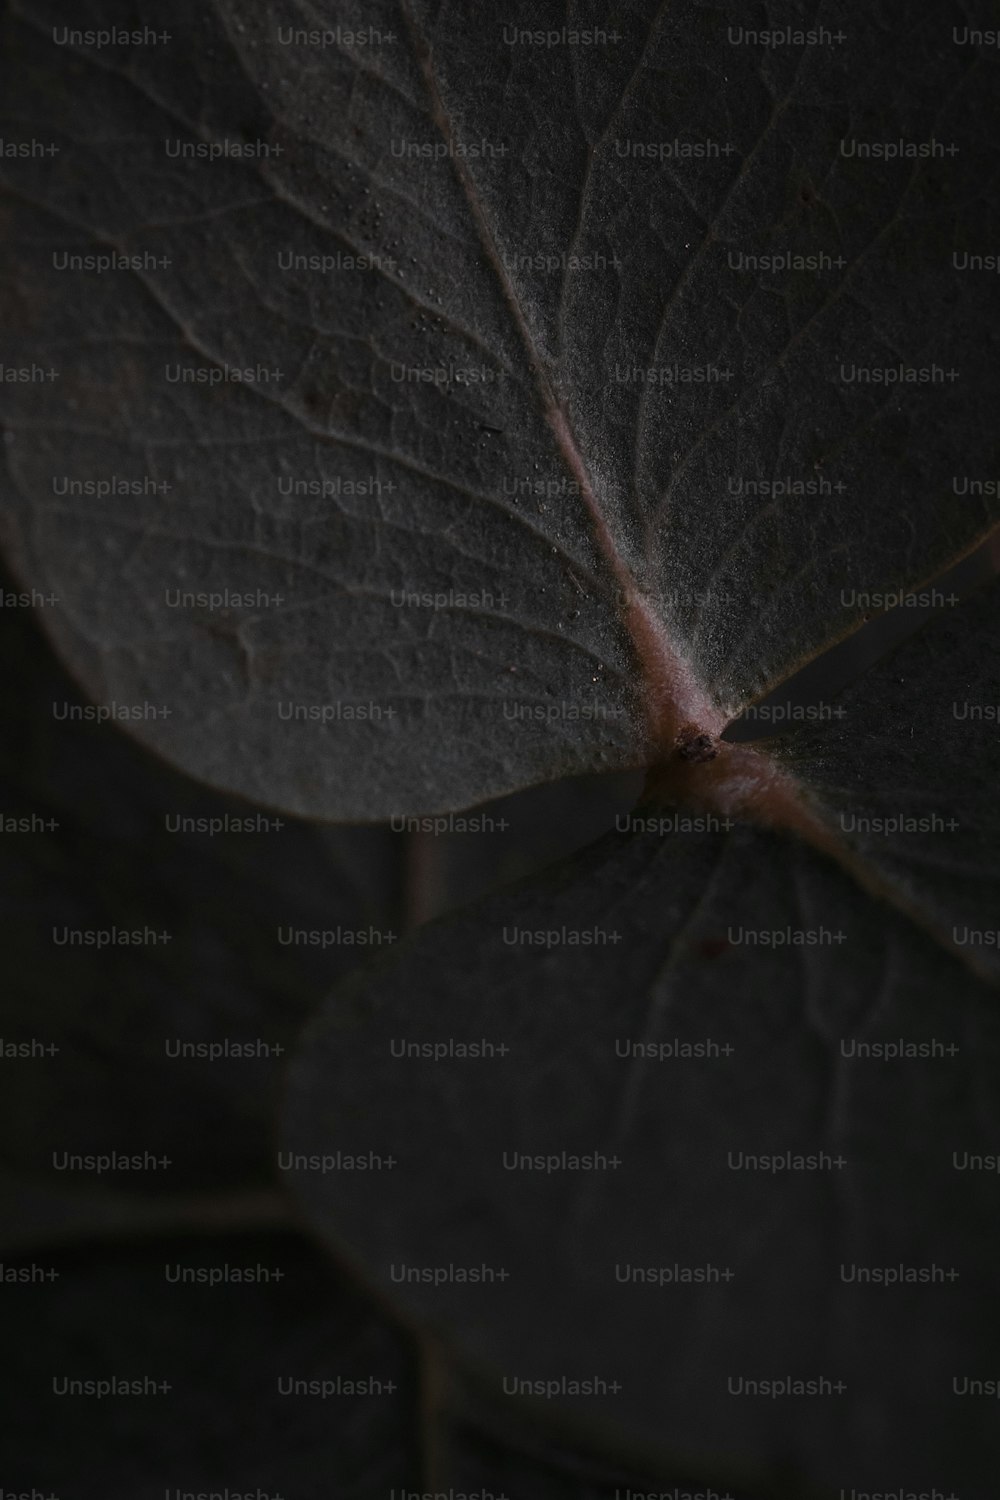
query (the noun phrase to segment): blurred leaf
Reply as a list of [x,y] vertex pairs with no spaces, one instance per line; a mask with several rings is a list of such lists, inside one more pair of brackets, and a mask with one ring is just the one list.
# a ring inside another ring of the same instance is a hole
[[[280,1164],[311,1218],[404,1308],[441,1333],[499,1397],[528,1394],[536,1414],[555,1409],[590,1444],[627,1445],[637,1468],[702,1473],[738,1465],[762,1482],[777,1472],[848,1492],[943,1484],[984,1500],[1000,1455],[983,1399],[953,1393],[952,1379],[990,1377],[995,1339],[981,1309],[995,1282],[995,1135],[1000,1032],[994,994],[903,919],[878,907],[827,861],[787,840],[746,830],[725,834],[615,834],[560,867],[428,928],[338,990],[295,1061]],[[384,1170],[346,1170],[365,1153]]]

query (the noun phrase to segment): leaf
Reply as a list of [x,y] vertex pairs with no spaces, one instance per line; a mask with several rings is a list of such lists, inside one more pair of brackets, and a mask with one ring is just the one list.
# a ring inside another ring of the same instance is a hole
[[1000,726],[1000,645],[995,624],[1000,616],[1000,585],[994,583],[964,603],[946,610],[832,703],[819,705],[824,718],[769,746],[810,791],[823,819],[856,867],[876,880],[962,958],[993,977],[1000,975],[1000,930],[998,926],[1000,822],[995,794]]
[[[686,0],[605,16],[597,45],[515,33],[540,21],[525,2],[498,16],[417,0],[334,6],[335,22],[377,28],[361,42],[320,32],[334,20],[283,0],[265,10],[220,0],[182,28],[125,47],[57,37],[69,8],[47,0],[9,18],[0,161],[10,256],[3,303],[4,549],[82,689],[168,762],[224,791],[313,818],[366,820],[451,810],[570,774],[652,766],[648,796],[694,804],[663,836],[636,829],[443,923],[334,992],[293,1074],[279,1170],[313,1223],[419,1322],[445,1335],[461,1377],[556,1445],[638,1473],[731,1476],[757,1494],[960,1486],[963,1500],[993,1492],[997,1453],[984,1399],[994,1381],[981,1304],[994,1286],[991,1176],[996,1060],[995,994],[940,944],[951,920],[989,918],[990,851],[966,825],[953,851],[834,831],[844,809],[889,807],[874,770],[912,807],[936,798],[930,749],[896,750],[904,704],[891,671],[944,706],[962,623],[907,647],[846,703],[871,721],[751,752],[718,740],[728,720],[859,626],[891,588],[914,586],[961,562],[997,522],[995,280],[959,262],[996,252],[996,154],[982,126],[996,92],[996,62],[958,39],[964,8],[905,25],[791,10],[792,23],[827,26],[817,45],[734,38],[729,18]],[[74,828],[13,867],[48,874],[67,925],[196,903],[178,976],[155,957],[86,969],[45,963],[11,1002],[15,1035],[42,1015],[74,1042],[9,1093],[21,1247],[57,1237],[274,1223],[266,1131],[274,1072],[166,1089],[149,1047],[168,1016],[213,1039],[238,1017],[287,1036],[306,1014],[320,965],[284,977],[266,934],[287,889],[326,926],[330,843],[319,832],[218,864],[240,910],[229,912],[211,864],[154,834],[142,763],[120,749],[121,783],[71,753],[58,769]],[[71,1125],[77,1151],[110,1149],[139,1129],[181,1160],[182,1191],[81,1191],[76,1222],[49,1167]],[[596,1149],[615,1167],[589,1174],[509,1171],[504,1153]],[[127,1410],[96,1493],[153,1470]],[[510,1282],[396,1280],[398,1256],[419,1269],[503,1257]],[[987,790],[988,735],[980,734],[948,800],[969,820]],[[742,1152],[829,1152],[818,1172],[744,1172]],[[732,1379],[835,1382],[818,1398],[736,1397]],[[506,1389],[514,1379],[608,1382],[590,1402]],[[942,1281],[859,1285],[845,1267],[939,1269]],[[826,925],[819,948],[748,947],[744,935]],[[335,899],[383,901],[380,833],[361,894],[349,869]],[[896,1062],[845,1054],[845,1043],[902,1039],[918,1052]],[[235,1346],[239,1409],[260,1409],[254,1359]],[[447,1050],[494,1030],[505,1052],[475,1063]],[[507,942],[507,923],[560,934],[554,949]],[[37,943],[16,911],[7,954],[34,962]],[[17,770],[11,798],[29,810],[52,793]],[[447,1049],[442,1062],[393,1057],[399,1038]],[[624,1263],[673,1269],[654,1286],[616,1279]],[[379,1434],[365,1429],[355,1484],[366,1494]],[[67,1444],[86,1470],[91,1422],[70,1418]],[[612,921],[607,949],[563,939]],[[721,832],[743,816],[770,823],[783,833]],[[132,1316],[116,1330],[148,1340],[161,1325]],[[326,1455],[292,1440],[325,1487]],[[620,1035],[666,1053],[618,1057]],[[675,1268],[708,1264],[721,1280],[688,1281]],[[90,1339],[72,1296],[53,1306]],[[316,1324],[317,1358],[327,1359],[336,1330]],[[986,702],[994,669],[967,669]],[[872,141],[911,153],[862,160]],[[696,1054],[711,1025],[719,1053]]]
[[[428,928],[339,990],[293,1063],[280,1165],[305,1211],[401,1308],[438,1332],[493,1393],[573,1422],[580,1443],[632,1453],[640,1471],[751,1472],[762,1487],[779,1473],[836,1491],[950,1487],[969,1500],[988,1495],[999,1457],[988,1399],[960,1382],[992,1379],[994,1339],[981,1311],[995,1279],[998,1026],[994,993],[901,917],[874,903],[830,863],[789,839],[744,828],[730,834],[669,824],[664,832],[619,833],[541,876]],[[369,1153],[392,1170],[348,1171],[352,1156]],[[829,1382],[798,1396],[780,1381]],[[523,1158],[556,1158],[557,1169],[523,1168]],[[571,1381],[595,1381],[594,1395],[574,1394]],[[561,1164],[590,1154],[592,1171]],[[439,1056],[392,1055],[415,1045]]]
[[[413,1360],[403,1341],[351,1289],[332,1280],[322,1256],[288,1236],[216,1237],[197,1247],[166,1240],[158,1247],[3,1263],[5,1352],[0,1379],[7,1418],[0,1451],[8,1485],[93,1500],[161,1500],[165,1492],[225,1491],[318,1500],[332,1493],[363,1499],[412,1480],[419,1471],[419,1446],[412,1418]],[[64,1382],[137,1382],[140,1394],[98,1387],[65,1386]],[[301,1380],[324,1394],[302,1394]]]
[[[8,549],[24,582],[59,596],[47,626],[89,695],[151,714],[126,727],[192,775],[295,812],[343,820],[452,809],[560,775],[655,761],[689,720],[708,733],[862,620],[866,594],[925,579],[967,551],[996,523],[996,369],[987,278],[953,268],[952,255],[993,251],[996,154],[982,136],[996,84],[996,61],[947,39],[970,16],[955,4],[899,28],[877,13],[841,20],[786,6],[789,25],[822,25],[832,40],[799,47],[733,43],[730,17],[687,1],[615,11],[595,45],[562,45],[563,25],[524,0],[487,19],[424,0],[339,5],[320,15],[284,0],[266,9],[220,0],[162,42],[130,49],[58,46],[51,27],[68,13],[53,2],[13,16],[4,85],[6,135],[58,146],[58,155],[4,158],[5,214],[14,259],[2,316],[13,359],[59,376],[0,388],[9,481]],[[62,254],[138,256],[137,270],[59,271]],[[930,156],[861,160],[856,141],[926,147]],[[858,370],[931,371],[927,382],[859,383]],[[170,598],[230,590],[252,602],[182,607]],[[117,476],[140,493],[62,493]],[[772,270],[773,256],[826,256],[815,269]],[[552,24],[561,35],[552,47],[508,35]],[[371,27],[361,45],[332,30]],[[443,595],[443,608],[392,600]],[[93,25],[118,9],[92,4]]]

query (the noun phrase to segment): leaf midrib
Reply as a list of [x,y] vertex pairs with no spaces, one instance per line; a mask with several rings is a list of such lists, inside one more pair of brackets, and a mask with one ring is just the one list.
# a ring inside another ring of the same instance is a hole
[[480,244],[521,340],[545,418],[558,451],[577,486],[587,512],[598,549],[619,591],[621,619],[637,657],[644,688],[641,698],[651,762],[673,746],[678,730],[688,722],[715,736],[724,729],[728,717],[712,701],[684,653],[669,634],[650,597],[641,588],[625,560],[600,505],[588,468],[568,415],[558,397],[516,289],[506,269],[494,233],[465,158],[458,152],[455,126],[442,97],[433,66],[433,50],[416,22],[409,0],[399,0],[427,94],[430,117],[447,149],[448,157],[472,217]]

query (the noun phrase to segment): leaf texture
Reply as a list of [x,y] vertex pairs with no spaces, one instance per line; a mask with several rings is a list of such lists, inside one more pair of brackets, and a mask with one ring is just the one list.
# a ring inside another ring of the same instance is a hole
[[[12,355],[56,370],[59,379],[4,383],[9,551],[23,579],[60,597],[48,625],[91,696],[152,709],[129,728],[191,774],[298,813],[348,820],[457,807],[561,775],[655,760],[688,718],[710,732],[861,620],[869,594],[927,578],[965,552],[994,524],[996,368],[992,281],[951,258],[993,246],[997,153],[984,137],[997,62],[950,40],[958,6],[900,28],[887,12],[785,6],[785,21],[832,38],[807,48],[747,42],[728,14],[692,2],[587,11],[592,43],[538,45],[535,32],[565,28],[563,12],[515,2],[484,20],[472,7],[419,0],[337,5],[334,18],[284,0],[253,7],[225,0],[178,21],[166,43],[124,50],[55,41],[76,14],[50,0],[9,13],[5,130],[58,147],[56,156],[2,161],[12,269],[3,317]],[[59,270],[69,254],[134,257],[123,271]],[[66,493],[66,476],[91,485],[119,478],[139,493]],[[222,607],[168,601],[229,591],[242,602]],[[899,141],[923,156],[859,157]],[[152,6],[139,4],[133,19],[163,28]]]
[[[404,1307],[444,1335],[499,1396],[531,1396],[536,1408],[567,1411],[594,1441],[627,1439],[638,1456],[658,1452],[667,1473],[683,1453],[696,1473],[718,1463],[750,1465],[761,1477],[787,1466],[804,1481],[848,1492],[945,1484],[985,1500],[997,1460],[986,1396],[961,1382],[988,1379],[994,1333],[981,1308],[994,1279],[997,1022],[994,994],[907,922],[876,906],[827,861],[774,834],[637,830],[612,836],[572,861],[432,927],[339,991],[325,1018],[311,1027],[292,1074],[284,1142],[286,1177],[311,1217]],[[384,1167],[363,1173],[343,1165],[369,1151]],[[420,1268],[446,1268],[436,1285]]]

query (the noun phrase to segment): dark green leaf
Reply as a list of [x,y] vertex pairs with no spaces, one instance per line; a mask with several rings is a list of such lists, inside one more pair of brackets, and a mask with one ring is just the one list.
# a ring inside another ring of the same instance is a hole
[[971,964],[995,976],[1000,975],[1000,814],[997,797],[1000,721],[1000,584],[994,583],[964,603],[948,608],[835,701],[818,706],[819,720],[771,747],[810,791],[827,825],[862,873],[877,880],[902,905]]
[[[48,0],[9,19],[4,133],[58,146],[57,156],[2,159],[12,265],[2,316],[12,364],[57,369],[59,380],[3,384],[11,553],[25,581],[58,596],[49,627],[91,695],[152,714],[128,727],[192,774],[302,814],[358,819],[458,807],[560,774],[648,762],[688,719],[709,731],[860,621],[868,593],[924,579],[964,552],[995,522],[997,380],[990,277],[954,267],[951,256],[994,252],[997,155],[984,128],[997,87],[997,61],[950,39],[969,14],[952,3],[901,27],[874,13],[785,7],[784,24],[822,28],[817,46],[745,44],[745,23],[691,1],[588,13],[592,44],[564,45],[565,13],[521,0],[485,17],[466,4],[373,0],[314,15],[288,0],[262,8],[225,0],[169,24],[170,41],[127,50],[57,43],[71,7]],[[138,257],[128,270],[60,270],[63,254]],[[229,591],[238,603],[183,606],[172,599]],[[118,478],[140,493],[65,492]],[[862,159],[856,144],[899,147],[899,159]],[[132,17],[163,29],[160,13],[143,2]],[[364,43],[344,41],[334,28],[371,27]],[[519,34],[555,25],[556,46]],[[118,11],[97,3],[89,23]]]
[[[515,1381],[597,1380],[596,1395],[534,1401],[536,1411],[562,1408],[592,1442],[629,1443],[638,1460],[710,1474],[715,1463],[794,1473],[845,1492],[942,1483],[976,1498],[1000,1459],[988,1398],[953,1393],[952,1380],[992,1378],[994,1339],[981,1308],[995,1283],[997,1090],[1000,1032],[994,995],[911,925],[874,904],[825,860],[779,837],[746,831],[616,835],[554,871],[429,928],[336,994],[324,1020],[312,1026],[293,1073],[282,1167],[313,1221],[355,1256],[398,1302],[444,1333],[498,1394],[519,1395]],[[816,1395],[747,1395],[741,1382],[823,1381]],[[508,1051],[462,1058],[451,1049],[485,1042]],[[595,1170],[562,1168],[563,1155],[599,1157]],[[557,1159],[558,1168],[521,1170],[521,1156]],[[350,1157],[369,1153],[381,1170],[350,1170]],[[397,1054],[411,1046],[442,1049],[440,1059]]]

